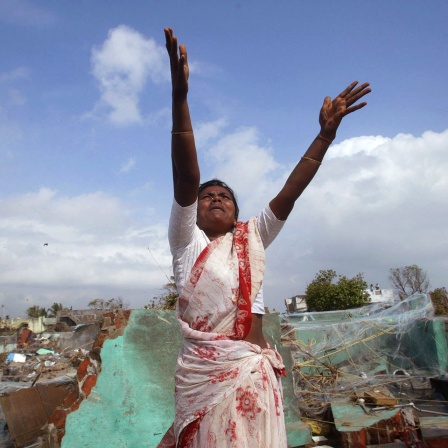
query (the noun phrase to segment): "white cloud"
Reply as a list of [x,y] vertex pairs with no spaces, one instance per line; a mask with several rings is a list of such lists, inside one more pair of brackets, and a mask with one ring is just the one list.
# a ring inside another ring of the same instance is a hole
[[[11,313],[23,313],[26,307],[36,304],[48,307],[59,297],[65,297],[73,307],[83,298],[83,307],[94,298],[121,295],[135,307],[144,306],[152,296],[154,292],[166,282],[159,265],[168,273],[171,259],[166,242],[166,226],[150,222],[149,216],[145,223],[139,224],[133,216],[133,211],[117,198],[100,192],[72,197],[61,196],[54,190],[42,189],[36,192],[10,198],[0,201],[0,284]],[[156,258],[158,265],[148,251],[148,246]],[[12,296],[18,298],[17,304],[11,301]]]
[[[355,137],[332,146],[316,177],[297,203],[282,232],[267,252],[267,273],[265,281],[265,303],[272,308],[284,309],[283,299],[303,291],[320,269],[335,269],[338,273],[350,276],[363,271],[368,284],[379,282],[381,287],[389,287],[388,277],[389,268],[417,264],[428,272],[432,287],[447,286],[448,229],[446,225],[448,186],[446,175],[448,168],[448,130],[441,133],[427,132],[418,137],[400,134],[393,138],[374,136]],[[42,189],[26,194],[0,200],[0,298],[23,312],[26,307],[36,304],[49,307],[55,301],[82,307],[94,298],[123,296],[134,307],[144,306],[167,280],[161,269],[169,276],[171,263],[166,234],[166,218],[160,225],[148,211],[134,210],[117,198],[102,192],[73,196],[64,196],[53,190]],[[206,153],[209,174],[221,177],[237,191],[244,219],[258,212],[279,190],[293,167],[284,167],[275,160],[275,151],[261,142],[255,128],[244,128],[222,136],[224,123],[216,122],[213,131],[207,131],[214,144]]]
[[368,282],[380,282],[382,287],[390,287],[388,280],[389,269],[416,263],[429,273],[432,287],[447,286],[447,273],[448,229],[446,225],[448,188],[446,173],[448,169],[448,130],[441,133],[426,132],[420,137],[400,134],[391,139],[377,136],[353,138],[332,146],[317,176],[297,204],[278,240],[269,251],[268,297],[272,299],[304,292],[307,283],[313,279],[318,270],[333,268],[340,274],[353,275],[363,271]]
[[[308,283],[320,269],[335,269],[338,273],[351,276],[363,271],[369,284],[379,282],[382,287],[390,287],[388,280],[389,269],[416,263],[429,272],[432,287],[447,286],[448,229],[446,225],[448,188],[447,172],[448,168],[448,129],[440,134],[429,131],[418,137],[402,134],[389,138],[378,136],[364,136],[348,139],[331,147],[316,177],[298,201],[277,241],[269,248],[267,256],[268,268],[265,284],[266,302],[269,306],[283,309],[283,299],[297,293],[303,293]],[[261,142],[255,128],[239,129],[224,136],[222,132],[226,123],[220,120],[209,124],[204,140],[214,142],[206,152],[207,170],[202,170],[203,177],[219,177],[235,189],[239,200],[242,218],[246,219],[259,211],[277,194],[294,166],[284,167],[275,160],[275,151]]]
[[123,173],[127,173],[131,171],[135,166],[136,162],[134,158],[129,158],[122,166],[120,169],[120,172]]
[[141,122],[142,118],[139,106],[139,96],[142,92],[148,80],[158,83],[168,80],[169,73],[167,69],[166,50],[152,39],[148,39],[133,29],[124,25],[121,25],[109,31],[106,41],[99,47],[93,47],[91,60],[92,66],[92,72],[98,82],[101,93],[101,98],[95,109],[94,114],[106,113],[109,120],[115,125],[127,125]]
[[201,123],[195,127],[195,142],[198,148],[199,149],[204,147],[211,140],[218,138],[221,134],[223,130],[227,125],[227,121],[224,117],[211,122]]
[[[101,192],[96,192],[73,197],[59,196],[56,190],[42,188],[36,192],[8,198],[0,202],[0,211],[3,218],[26,219],[30,217],[33,223],[44,223],[49,222],[52,226],[56,225],[62,227],[90,229],[94,231],[105,226],[109,229],[120,228],[128,221],[122,210],[123,205],[118,199]],[[34,217],[40,218],[35,221]]]
[[[272,174],[277,171],[280,166],[275,160],[271,148],[260,146],[258,134],[256,128],[241,128],[232,133],[220,138],[207,152],[207,159],[213,166],[211,177],[217,177],[229,184],[236,191],[240,201],[240,209],[247,212],[254,212],[254,206],[260,204],[262,200],[266,198],[266,193],[271,190],[273,179]],[[218,126],[223,126],[218,120]]]

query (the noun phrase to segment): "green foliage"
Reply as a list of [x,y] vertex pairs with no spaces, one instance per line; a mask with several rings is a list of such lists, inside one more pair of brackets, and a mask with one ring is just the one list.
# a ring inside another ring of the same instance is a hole
[[47,312],[45,308],[35,305],[28,308],[26,311],[28,317],[33,318],[46,317]]
[[58,311],[61,311],[66,309],[61,303],[57,303],[55,302],[47,311],[47,316],[50,317],[56,317]]
[[448,293],[447,288],[443,287],[441,288],[437,288],[430,292],[429,294],[434,307],[435,313],[437,315],[441,315],[448,316]]
[[124,298],[118,297],[107,300],[98,298],[89,302],[88,306],[95,309],[101,310],[105,312],[110,311],[121,309],[128,309],[129,304],[124,302]]
[[[357,274],[354,278],[350,279],[345,276],[338,276],[334,270],[321,270],[316,276],[314,280],[307,286],[305,299],[309,311],[326,311],[341,310],[359,307],[367,304],[370,300],[369,294],[365,291],[367,288],[367,283],[365,282],[361,273]],[[338,278],[337,282],[334,281]]]
[[159,295],[154,297],[151,304],[144,306],[148,309],[152,308],[159,309],[175,309],[176,307],[177,300],[179,296],[175,282],[174,276],[170,276],[170,282],[164,285],[163,292]]

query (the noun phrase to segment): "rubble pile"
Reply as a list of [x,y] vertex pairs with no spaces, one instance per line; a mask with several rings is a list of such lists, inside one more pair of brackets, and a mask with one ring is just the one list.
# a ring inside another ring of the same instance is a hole
[[21,447],[30,446],[44,448],[59,447],[64,433],[66,416],[77,409],[82,401],[89,395],[96,382],[96,376],[101,370],[100,349],[105,340],[121,335],[131,312],[121,311],[106,313],[101,317],[101,322],[76,325],[70,332],[41,334],[39,337],[27,328],[23,329],[17,339],[16,349],[9,353],[3,353],[1,358],[0,401],[2,412],[0,412],[0,425],[10,431],[0,435],[0,447]]
[[[443,395],[444,388],[448,389],[448,382],[445,376],[448,366],[448,340],[445,328],[445,320],[434,318],[434,310],[428,295],[416,294],[393,305],[373,304],[357,309],[314,313],[310,312],[298,313],[286,316],[282,324],[282,342],[290,347],[294,363],[292,371],[297,402],[301,417],[312,427],[314,434],[338,437],[338,446],[353,446],[358,443],[374,444],[392,442],[396,439],[405,440],[405,432],[414,431],[422,440],[424,424],[433,425],[436,417],[438,429],[444,428],[444,444],[448,433],[448,402]],[[388,415],[382,419],[382,411],[413,415],[413,422],[408,418],[399,419],[396,415]],[[379,438],[377,430],[382,424],[384,427]],[[355,439],[363,433],[363,441]],[[345,440],[346,433],[352,433],[349,439]],[[430,446],[428,437],[424,440]]]
[[4,430],[0,436],[0,447],[25,447],[32,443],[38,443],[32,446],[49,447],[44,441],[47,437],[50,420],[55,411],[66,404],[68,396],[72,401],[78,399],[76,372],[86,356],[100,330],[100,323],[86,325],[78,325],[65,333],[49,332],[36,334],[28,328],[21,329],[14,338],[16,342],[14,349],[8,353],[2,353],[0,360],[0,423]]
[[65,375],[74,376],[78,367],[86,355],[88,351],[84,349],[77,349],[60,353],[55,350],[56,346],[54,342],[48,342],[45,346],[53,348],[44,348],[41,341],[37,340],[25,348],[16,351],[7,355],[3,363],[1,381],[20,382],[29,382],[34,383],[38,378],[40,381],[52,379],[58,376]]

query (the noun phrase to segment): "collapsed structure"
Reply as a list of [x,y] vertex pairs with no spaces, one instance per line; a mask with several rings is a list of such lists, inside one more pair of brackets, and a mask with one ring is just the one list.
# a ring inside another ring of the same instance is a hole
[[[416,446],[424,440],[427,447],[439,447],[448,442],[448,416],[447,397],[442,395],[448,364],[448,347],[444,319],[435,317],[428,295],[416,295],[394,305],[374,304],[360,309],[322,313],[300,313],[281,316],[270,314],[265,315],[265,332],[269,343],[276,346],[283,356],[288,373],[283,382],[285,414],[289,447],[309,447],[321,444],[336,447],[362,447],[397,441],[404,446]],[[174,371],[177,355],[182,342],[174,312],[159,310],[115,310],[104,315],[88,348],[77,361],[76,374],[63,373],[68,382],[62,389],[57,387],[34,377],[28,385],[28,391],[19,396],[14,392],[3,393],[0,399],[15,446],[66,448],[116,446],[138,446],[155,447],[174,418]],[[51,406],[37,406],[39,418],[26,418],[11,411],[29,405],[28,400],[46,402],[51,394]],[[81,342],[79,325],[73,335],[78,333],[77,344]]]
[[[448,350],[445,323],[445,319],[435,318],[432,304],[427,294],[417,294],[391,306],[377,303],[353,310],[312,313],[300,313],[289,315],[283,325],[283,342],[291,347],[293,362],[293,372],[296,403],[302,418],[311,424],[315,433],[336,437],[338,446],[350,446],[359,441],[359,433],[363,434],[363,443],[373,445],[403,438],[404,427],[417,439],[423,439],[422,429],[425,424],[433,428],[448,428],[448,418],[447,395],[443,396],[448,365]],[[412,424],[378,428],[376,423],[387,416],[384,412],[394,415],[398,409]]]

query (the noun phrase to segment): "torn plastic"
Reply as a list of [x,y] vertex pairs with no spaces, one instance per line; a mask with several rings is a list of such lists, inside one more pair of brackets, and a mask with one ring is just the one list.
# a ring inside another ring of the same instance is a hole
[[318,418],[325,419],[328,415],[330,402],[357,392],[384,385],[391,395],[399,397],[400,401],[410,402],[418,396],[427,395],[431,389],[430,378],[439,376],[446,372],[448,350],[444,322],[434,318],[434,310],[429,296],[425,294],[417,294],[391,306],[378,303],[360,308],[340,311],[289,314],[284,316],[282,341],[291,347],[293,359],[293,374],[298,406],[303,417]]

